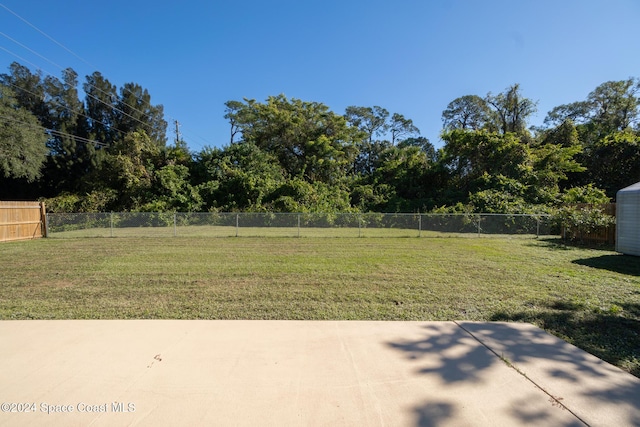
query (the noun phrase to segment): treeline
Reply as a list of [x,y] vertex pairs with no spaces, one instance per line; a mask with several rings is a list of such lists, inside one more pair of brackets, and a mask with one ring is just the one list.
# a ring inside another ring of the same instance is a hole
[[248,99],[225,102],[225,117],[229,123],[229,137],[223,148],[208,148],[191,153],[183,140],[167,142],[163,107],[152,104],[149,92],[133,82],[118,88],[96,71],[82,85],[84,100],[79,99],[77,74],[71,68],[64,71],[61,79],[36,73],[14,62],[0,78],[0,198],[5,199],[45,199],[50,210],[86,212],[105,211],[175,211],[380,212],[454,211],[520,213],[552,211],[570,202],[604,203],[612,199],[618,189],[640,181],[639,79],[607,82],[594,89],[585,99],[550,110],[541,128],[530,128],[528,120],[536,110],[536,103],[523,95],[517,84],[498,94],[470,95],[453,100],[442,113],[444,146],[437,151],[410,119],[377,106],[370,107],[350,106],[340,115],[322,104],[273,95],[263,102]]

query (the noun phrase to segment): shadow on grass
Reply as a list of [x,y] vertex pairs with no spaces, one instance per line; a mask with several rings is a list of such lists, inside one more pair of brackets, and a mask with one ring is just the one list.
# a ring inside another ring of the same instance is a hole
[[614,246],[607,244],[589,244],[583,243],[576,241],[564,240],[558,237],[559,238],[541,238],[536,240],[538,246],[540,242],[545,246],[551,249],[558,250],[570,250],[575,248],[580,249],[588,249],[605,251],[610,252],[615,250]]
[[573,263],[594,268],[607,270],[627,275],[640,276],[640,257],[620,254],[613,255],[604,255],[596,257],[580,259],[572,261]]
[[612,312],[598,312],[588,311],[580,304],[564,301],[557,301],[548,305],[547,310],[542,312],[522,312],[512,313],[498,312],[491,317],[491,321],[511,321],[532,323],[586,351],[612,364],[622,367],[635,376],[640,378],[640,319],[640,304],[619,302],[615,304],[625,316]]

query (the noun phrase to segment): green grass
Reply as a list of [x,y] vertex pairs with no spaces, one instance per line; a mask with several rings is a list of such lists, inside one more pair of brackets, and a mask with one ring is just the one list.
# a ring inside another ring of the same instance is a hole
[[319,319],[528,321],[640,377],[640,259],[608,251],[566,247],[550,239],[477,237],[455,238],[146,238],[44,239],[0,244],[0,319]]

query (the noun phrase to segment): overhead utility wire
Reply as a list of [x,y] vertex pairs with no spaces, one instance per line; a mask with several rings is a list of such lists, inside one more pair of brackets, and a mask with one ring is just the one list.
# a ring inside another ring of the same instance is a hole
[[[99,120],[90,117],[82,113],[73,110],[69,107],[58,102],[52,99],[51,101],[67,110],[72,113],[75,113],[88,119],[94,122],[99,123],[108,128],[116,131],[122,134],[122,135],[126,135],[126,132],[123,131]],[[39,98],[40,98],[40,95],[12,83],[8,83],[12,86]]]
[[8,39],[19,46],[39,57],[45,60],[58,68],[63,69],[60,65],[47,58],[14,39],[2,32],[0,32],[0,35]]
[[41,68],[40,67],[33,63],[25,59],[11,51],[1,46],[0,45],[0,49],[12,55],[29,64],[33,66],[37,69]]
[[[85,96],[92,98],[110,108],[130,118],[146,127],[150,124],[146,123],[111,104],[104,101],[89,93],[85,92]],[[34,51],[0,32],[0,34],[8,38],[17,44],[49,62],[59,68],[66,74],[67,70],[61,67],[61,66]],[[1,46],[0,46],[1,49],[15,56],[25,62],[33,66],[37,69],[44,71],[49,75],[53,76],[53,73],[34,64],[11,51]],[[105,95],[109,96],[113,95],[111,94],[87,82],[86,85],[93,88]],[[132,106],[128,105],[132,110],[146,116],[148,114]],[[80,113],[77,113],[97,122],[104,124],[98,120],[89,117]],[[130,90],[123,87],[122,89],[127,91],[135,96],[136,94]],[[26,89],[13,85],[15,87],[22,90],[26,90]],[[31,92],[32,95],[38,96]],[[63,106],[64,109],[69,107]]]
[[47,133],[56,134],[61,136],[65,136],[79,140],[81,142],[89,143],[93,144],[97,146],[105,147],[109,144],[103,142],[82,137],[75,135],[70,134],[52,129],[46,128],[40,125],[36,125],[18,120],[7,116],[0,115],[0,119],[4,119],[6,121],[10,121],[18,123],[30,128],[35,129],[42,129]]
[[31,27],[46,37],[50,40],[70,53],[82,61],[86,64],[94,68],[98,68],[93,65],[68,48],[60,43],[28,21],[4,5],[4,4],[0,3],[0,6],[5,9],[12,14]]
[[[56,44],[75,56],[83,62],[88,65],[97,70],[97,67],[90,63],[68,48],[61,43],[57,41],[43,31],[38,28],[34,25],[11,10],[3,4],[0,3],[1,8],[2,7],[31,27],[52,41]],[[107,93],[96,87],[90,84],[87,84],[106,95]],[[200,139],[209,144],[209,141],[199,135],[195,135]],[[132,107],[132,110],[136,111],[142,114],[146,114],[145,113]],[[135,95],[133,92],[123,87],[122,89],[126,90],[131,94]],[[41,68],[33,64],[28,61],[25,62],[29,63],[37,68]],[[51,63],[57,65],[50,60],[43,58]],[[169,118],[175,121],[175,118],[169,116]],[[24,47],[28,50],[33,52],[31,49]],[[61,69],[63,68],[58,65],[56,66]],[[37,55],[42,57],[41,55],[34,52]],[[114,105],[110,107],[115,109]],[[10,40],[14,40],[7,36]],[[20,56],[13,54],[19,58]],[[16,42],[17,43],[22,46],[20,43]],[[182,133],[188,133],[187,131]],[[125,113],[121,111],[124,115]],[[132,117],[135,121],[136,119]]]
[[[35,29],[57,44],[73,54],[86,63],[94,68],[97,68],[92,65],[42,31],[26,20],[15,13],[2,4],[0,4],[3,7],[33,28]],[[0,34],[25,49],[52,64],[64,72],[68,71],[63,67],[28,47],[0,31]],[[91,97],[117,111],[144,125],[149,125],[143,122],[112,105],[110,105],[90,94],[86,93],[86,95]],[[43,69],[12,52],[2,47],[0,48],[26,62],[37,68],[39,68],[53,76],[53,73]],[[86,84],[101,92],[106,95],[112,95],[95,86],[88,83]],[[131,106],[131,109],[141,114],[145,115],[146,113]],[[124,87],[123,88],[133,95],[137,95]]]
[[[60,69],[66,74],[67,70],[49,59],[15,40],[0,31],[0,34],[27,50],[40,57]],[[109,104],[89,93],[84,92],[86,95],[111,108],[145,126],[148,126],[148,124],[114,106]],[[41,68],[5,48],[0,46],[1,49],[15,56],[52,76],[54,74],[46,70]],[[95,86],[88,83],[86,84],[101,92],[106,95],[112,95]],[[132,110],[144,115],[147,113],[130,106]],[[129,92],[133,94],[130,90]]]

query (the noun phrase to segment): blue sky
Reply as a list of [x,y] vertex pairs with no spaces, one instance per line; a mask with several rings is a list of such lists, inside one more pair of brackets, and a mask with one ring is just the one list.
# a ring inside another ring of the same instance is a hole
[[[172,120],[180,121],[182,135],[193,152],[208,146],[223,146],[229,142],[229,127],[224,118],[224,101],[251,98],[262,102],[269,96],[284,93],[287,97],[324,103],[340,115],[348,105],[383,107],[411,119],[426,137],[440,147],[441,114],[449,102],[462,95],[497,93],[518,82],[524,95],[538,102],[538,112],[529,124],[540,125],[548,111],[557,105],[582,100],[597,86],[606,81],[640,76],[640,57],[638,53],[640,1],[630,0],[335,0],[216,1],[112,0],[105,2],[79,0],[0,0],[0,3],[76,54],[72,54],[0,6],[0,72],[7,72],[12,61],[59,76],[61,70],[54,64],[75,69],[83,83],[85,76],[97,70],[119,87],[132,81],[149,90],[154,104],[164,104],[170,140],[174,139]],[[11,41],[16,40],[39,56]]]

